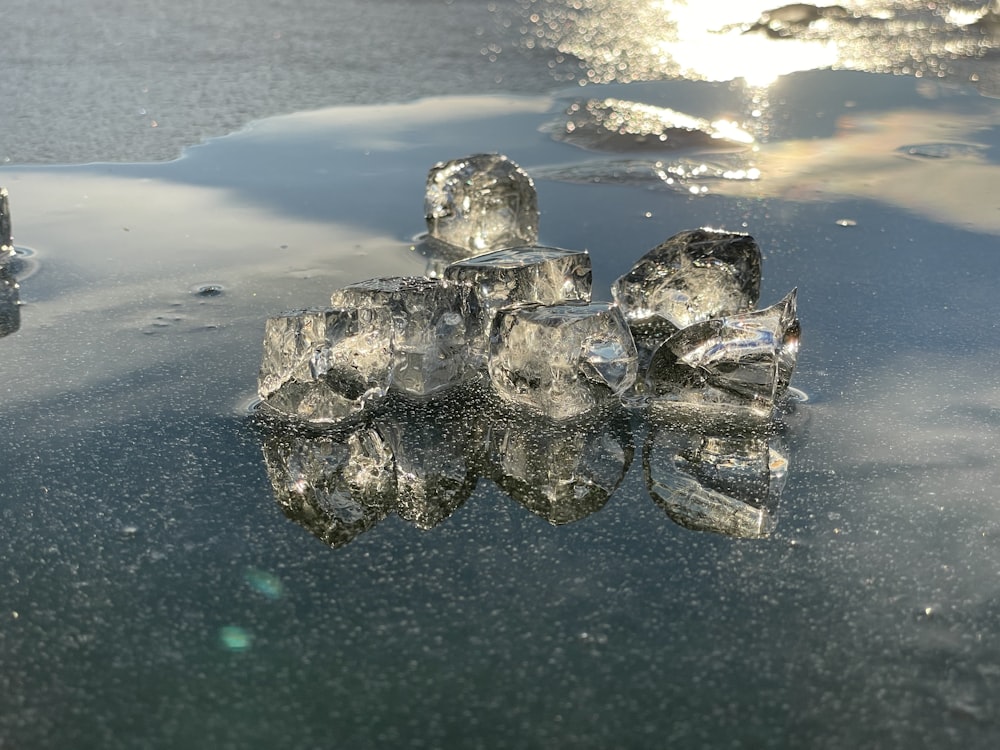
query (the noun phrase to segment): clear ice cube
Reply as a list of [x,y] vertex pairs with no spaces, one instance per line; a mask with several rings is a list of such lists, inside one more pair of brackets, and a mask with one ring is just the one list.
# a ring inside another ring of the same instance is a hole
[[517,303],[532,303],[553,304],[569,301],[589,302],[591,298],[592,274],[590,258],[587,252],[540,246],[524,246],[515,248],[497,250],[453,263],[446,268],[444,275],[446,279],[470,285],[482,311],[482,357],[486,355],[486,344],[492,319],[497,310]]
[[268,319],[265,327],[264,352],[258,379],[258,395],[267,407],[284,415],[318,423],[336,422],[361,411],[368,399],[381,394],[389,373],[389,349],[383,346],[378,332],[389,324],[385,311],[349,310],[323,308],[289,312]]
[[753,308],[759,297],[761,274],[761,255],[757,243],[750,235],[703,228],[678,233],[650,251],[636,262],[628,273],[617,279],[612,286],[612,294],[631,324],[663,319],[679,329],[713,318],[745,312]]
[[10,213],[8,192],[6,188],[0,186],[0,262],[7,256],[13,253],[12,229]]
[[488,368],[492,384],[501,397],[529,407],[551,418],[564,419],[579,415],[623,393],[635,381],[637,370],[637,352],[631,333],[618,307],[609,303],[544,305],[530,304],[502,309],[495,315],[491,329]]
[[430,237],[467,250],[472,255],[499,248],[536,243],[538,238],[538,208],[536,191],[532,180],[526,172],[505,156],[494,154],[477,154],[463,158],[436,164],[428,173],[425,197],[425,216]]
[[476,370],[468,357],[470,340],[479,334],[481,325],[478,304],[469,286],[423,277],[392,277],[367,280],[336,290],[331,297],[332,307],[353,310],[383,322],[375,346],[378,352],[388,351],[389,373],[383,386],[413,395],[424,396],[458,384],[476,375]]
[[556,525],[577,521],[601,509],[622,481],[631,463],[634,451],[629,420],[623,410],[619,407],[609,414],[605,409],[599,412],[600,418],[586,418],[567,423],[541,419],[523,410],[500,410],[491,422],[486,438],[486,459],[489,475],[511,497],[530,511]]
[[378,432],[369,426],[361,426],[353,430],[334,435],[308,435],[289,433],[276,433],[263,443],[263,453],[268,475],[277,501],[287,516],[333,547],[346,544],[385,518],[393,509],[396,492],[396,477],[393,457]]
[[777,506],[787,473],[788,461],[778,439],[755,435],[708,435],[654,427],[650,432],[643,455],[643,465],[647,488],[653,498],[675,522],[689,529],[714,532],[744,538],[766,537],[773,531]]
[[772,415],[776,403],[787,391],[797,359],[800,329],[796,311],[796,291],[792,290],[780,303],[761,310],[698,323],[678,332],[666,340],[652,355],[644,386],[655,398],[680,403],[721,408],[744,407],[765,417]]

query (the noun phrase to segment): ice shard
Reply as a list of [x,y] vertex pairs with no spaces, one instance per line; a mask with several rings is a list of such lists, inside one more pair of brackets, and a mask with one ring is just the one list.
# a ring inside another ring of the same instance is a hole
[[679,329],[707,320],[748,311],[755,306],[759,297],[761,276],[761,255],[756,240],[745,234],[702,228],[676,234],[640,258],[626,274],[616,280],[612,287],[612,294],[632,325],[663,319]]
[[376,352],[388,352],[389,370],[384,387],[417,396],[424,396],[456,385],[478,375],[468,356],[471,338],[479,334],[481,325],[477,300],[468,286],[438,279],[422,277],[392,277],[367,280],[336,290],[331,297],[332,307],[355,311],[360,315],[383,321],[373,345]]
[[264,353],[258,379],[258,395],[267,407],[281,414],[317,423],[333,423],[360,412],[368,399],[381,394],[388,379],[390,358],[388,349],[383,346],[379,331],[388,326],[388,317],[384,311],[323,308],[289,312],[270,318],[265,325]]
[[637,353],[631,333],[618,307],[608,302],[547,305],[531,304],[504,308],[495,315],[491,329],[488,368],[492,384],[502,397],[533,409],[550,418],[565,419],[579,415],[621,394],[634,383],[637,371]]
[[646,390],[658,399],[684,404],[718,408],[742,407],[769,418],[777,402],[787,391],[797,360],[800,330],[796,309],[796,291],[792,290],[781,302],[762,310],[710,320],[692,325],[671,336],[653,354],[645,380]]
[[648,492],[677,524],[693,530],[708,531],[744,538],[766,537],[773,531],[777,506],[787,473],[788,461],[777,437],[758,435],[706,435],[673,429],[659,429],[653,426],[643,452],[643,466]]
[[469,256],[500,248],[536,244],[538,237],[538,222],[539,214],[534,183],[526,172],[505,156],[494,154],[476,154],[464,158],[438,163],[428,173],[425,197],[425,214],[429,235],[432,239],[465,249]]
[[378,432],[365,424],[352,430],[335,434],[309,435],[285,431],[278,432],[264,442],[263,451],[267,472],[277,501],[287,516],[333,547],[342,546],[372,527],[388,515],[394,507],[396,491],[396,477],[393,457]]
[[493,251],[451,264],[445,270],[445,279],[469,285],[477,298],[482,315],[481,354],[484,360],[490,325],[497,310],[514,304],[525,303],[554,304],[569,301],[589,302],[591,298],[592,276],[590,258],[588,252],[537,246],[525,246]]

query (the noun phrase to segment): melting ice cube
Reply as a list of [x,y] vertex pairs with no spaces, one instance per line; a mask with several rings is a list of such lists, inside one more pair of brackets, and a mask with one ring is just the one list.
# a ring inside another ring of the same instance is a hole
[[493,154],[478,154],[434,165],[428,173],[425,197],[425,215],[430,237],[464,249],[471,255],[499,248],[537,243],[539,212],[536,191],[531,177],[516,164],[505,156]]
[[566,304],[547,306],[532,304],[501,309],[494,318],[490,336],[489,373],[495,389],[505,398],[530,407],[553,419],[563,419],[579,415],[620,394],[633,384],[637,371],[637,353],[633,338],[618,307],[609,303]]
[[796,312],[796,291],[792,290],[781,302],[762,310],[697,323],[678,332],[669,338],[654,352],[646,377],[646,388],[656,396],[672,401],[712,405],[742,405],[769,417],[778,399],[786,392],[797,360],[800,327]]
[[20,326],[20,314],[19,285],[15,277],[9,274],[4,266],[0,266],[0,337],[4,337],[17,331]]
[[761,274],[761,257],[758,245],[750,235],[703,228],[682,232],[670,238],[639,259],[628,273],[616,280],[612,287],[612,294],[631,324],[662,318],[679,329],[701,321],[747,311],[753,308],[759,297]]
[[377,312],[323,308],[289,312],[268,319],[265,328],[264,353],[258,379],[258,395],[267,406],[281,414],[319,423],[336,422],[361,411],[367,398],[381,392],[389,376],[389,350],[381,345],[378,332],[388,324],[388,318],[382,310]]
[[445,278],[470,285],[478,300],[482,314],[482,355],[485,359],[486,342],[493,316],[498,309],[519,303],[553,304],[569,301],[589,302],[591,297],[592,273],[589,254],[585,251],[575,251],[548,247],[526,246],[515,248],[497,250],[451,264],[445,270]]
[[480,322],[478,303],[468,286],[451,282],[423,277],[392,277],[363,281],[335,291],[331,298],[331,305],[386,320],[373,343],[377,349],[389,352],[390,369],[384,386],[420,397],[455,385],[476,375],[468,357],[469,338],[479,332]]

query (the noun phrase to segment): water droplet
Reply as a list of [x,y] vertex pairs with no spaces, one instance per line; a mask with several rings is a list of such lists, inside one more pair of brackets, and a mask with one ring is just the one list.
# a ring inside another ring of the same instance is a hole
[[209,283],[197,286],[191,292],[197,296],[204,297],[213,297],[222,295],[224,292],[224,288],[221,284]]

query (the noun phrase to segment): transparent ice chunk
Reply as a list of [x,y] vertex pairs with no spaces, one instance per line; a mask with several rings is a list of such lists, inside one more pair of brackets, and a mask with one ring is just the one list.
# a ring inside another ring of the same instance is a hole
[[2,261],[7,257],[13,253],[12,228],[10,213],[8,192],[6,188],[0,186],[0,261]]
[[264,352],[258,379],[258,395],[267,407],[284,415],[319,423],[335,422],[362,411],[367,399],[381,394],[389,374],[389,351],[380,340],[379,331],[389,324],[385,311],[323,308],[289,312],[268,319],[265,327]]
[[762,310],[698,323],[678,332],[666,340],[653,354],[645,380],[646,389],[657,398],[683,403],[722,407],[743,406],[764,416],[771,416],[776,403],[786,392],[797,360],[800,326],[796,311],[796,291],[792,290],[781,302]]
[[678,233],[650,251],[636,262],[628,273],[616,280],[612,286],[612,294],[631,324],[646,322],[660,318],[680,329],[701,321],[747,311],[755,306],[759,297],[761,274],[761,257],[759,247],[753,238],[745,234],[703,228]]
[[506,493],[529,510],[556,525],[577,521],[601,509],[622,481],[631,463],[634,451],[630,426],[627,416],[620,406],[612,411],[600,410],[596,416],[565,422],[537,418],[532,412],[522,409],[500,410],[491,422],[486,438],[486,457],[489,474]]
[[451,264],[445,270],[445,279],[470,285],[477,298],[482,314],[481,356],[485,359],[487,339],[493,316],[497,310],[518,303],[532,303],[553,304],[569,301],[589,302],[591,297],[592,275],[590,258],[588,252],[537,246],[525,246],[493,251]]
[[421,397],[458,384],[478,374],[468,357],[470,340],[479,334],[481,325],[478,304],[470,288],[461,284],[423,277],[392,277],[368,280],[347,286],[334,292],[331,298],[332,307],[347,309],[383,322],[373,346],[377,352],[388,351],[389,371],[384,387]]
[[277,501],[287,516],[333,547],[344,545],[372,527],[389,514],[394,507],[396,474],[393,457],[378,432],[369,426],[363,425],[352,430],[336,434],[308,435],[286,431],[274,434],[264,442],[263,453],[268,474]]
[[787,473],[788,461],[778,438],[759,435],[707,435],[670,429],[659,429],[653,426],[643,453],[643,467],[648,490],[653,498],[675,522],[687,528],[746,538],[766,537],[773,531],[777,506]]
[[631,333],[618,307],[609,303],[544,305],[531,304],[501,309],[494,318],[490,336],[489,372],[493,386],[502,397],[529,407],[551,418],[564,419],[581,414],[623,393],[635,381],[637,370],[637,352]]
[[532,180],[526,172],[505,156],[494,154],[477,154],[463,158],[436,164],[428,173],[425,197],[425,216],[430,237],[467,250],[472,255],[495,249],[536,243],[538,238],[538,208],[536,191]]

